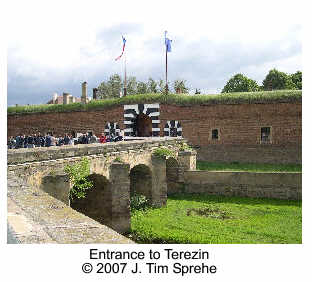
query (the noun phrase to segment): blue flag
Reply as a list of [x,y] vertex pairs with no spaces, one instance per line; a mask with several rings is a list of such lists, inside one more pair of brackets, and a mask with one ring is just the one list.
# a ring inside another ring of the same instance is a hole
[[166,52],[171,52],[171,45],[172,39],[171,41],[168,37],[167,39],[167,31],[165,31],[165,38]]

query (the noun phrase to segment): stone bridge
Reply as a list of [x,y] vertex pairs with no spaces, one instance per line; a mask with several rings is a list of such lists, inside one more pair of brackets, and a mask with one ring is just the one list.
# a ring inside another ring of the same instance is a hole
[[[187,140],[180,138],[169,138],[148,138],[144,140],[124,141],[116,143],[96,144],[41,148],[9,150],[7,155],[8,167],[8,179],[13,178],[23,179],[38,191],[44,191],[73,209],[121,233],[129,232],[130,226],[130,193],[144,194],[154,206],[161,206],[166,204],[168,193],[175,192],[182,187],[184,171],[196,169],[196,153],[182,150],[183,144]],[[90,161],[90,178],[95,186],[87,192],[86,198],[74,200],[69,200],[69,193],[72,185],[64,171],[65,166],[75,164],[85,157]],[[156,156],[152,153],[158,148],[168,148],[173,154],[170,158]]]

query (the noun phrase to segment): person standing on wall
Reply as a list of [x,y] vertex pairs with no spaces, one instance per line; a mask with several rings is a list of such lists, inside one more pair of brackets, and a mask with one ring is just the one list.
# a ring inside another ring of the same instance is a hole
[[68,135],[66,132],[63,140],[64,141],[64,145],[68,145],[70,140]]
[[106,137],[104,133],[102,133],[100,137],[100,143],[102,143],[102,144],[107,142]]
[[51,145],[51,137],[49,133],[46,135],[45,141],[45,145],[46,147],[50,147]]
[[56,146],[56,139],[51,132],[51,146]]

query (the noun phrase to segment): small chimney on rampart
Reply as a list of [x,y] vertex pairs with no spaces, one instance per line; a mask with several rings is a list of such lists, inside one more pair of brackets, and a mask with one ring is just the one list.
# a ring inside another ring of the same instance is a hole
[[86,104],[87,102],[87,82],[83,82],[82,85],[82,89],[81,102],[82,104]]

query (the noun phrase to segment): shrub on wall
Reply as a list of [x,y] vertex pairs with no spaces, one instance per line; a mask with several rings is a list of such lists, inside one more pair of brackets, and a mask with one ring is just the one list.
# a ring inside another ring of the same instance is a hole
[[183,142],[184,143],[180,143],[179,146],[179,150],[182,151],[192,151],[193,150],[187,143]]
[[93,183],[87,179],[90,174],[90,164],[88,159],[84,157],[80,162],[72,165],[66,165],[64,170],[65,172],[69,177],[73,184],[73,188],[70,191],[69,195],[70,199],[79,198],[77,199],[84,198],[85,198],[86,194],[86,190],[90,189],[93,187]]
[[171,150],[165,147],[160,147],[156,149],[155,149],[153,153],[153,155],[161,158],[172,157],[174,157],[174,152]]

